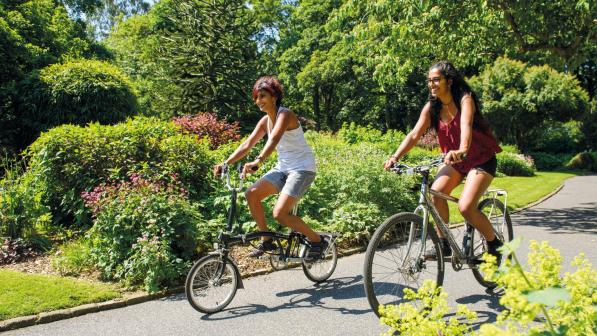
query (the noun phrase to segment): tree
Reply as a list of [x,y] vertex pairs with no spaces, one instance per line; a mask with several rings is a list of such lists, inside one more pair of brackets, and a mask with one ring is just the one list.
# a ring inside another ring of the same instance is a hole
[[77,58],[86,58],[93,57],[102,58],[106,57],[106,52],[98,45],[86,38],[85,25],[82,21],[71,20],[63,4],[53,0],[40,0],[32,1],[28,0],[12,1],[0,0],[0,7],[0,66],[0,120],[3,124],[0,128],[0,145],[10,151],[17,152],[23,149],[22,129],[18,99],[25,94],[19,90],[19,84],[31,72],[51,64]]
[[530,66],[519,61],[515,61],[505,58],[499,58],[490,66],[477,76],[470,78],[470,82],[482,101],[482,110],[499,140],[505,143],[515,144],[523,151],[533,150],[536,145],[538,130],[548,129],[556,122],[562,123],[572,120],[580,120],[588,112],[589,106],[588,94],[580,87],[580,83],[574,76],[558,72],[546,65],[542,66]]
[[90,35],[97,39],[101,39],[105,38],[110,30],[115,26],[117,22],[136,14],[146,13],[150,7],[150,2],[143,0],[61,0],[64,5],[70,9],[73,16],[79,19],[84,19],[88,24]]
[[218,116],[237,119],[249,112],[250,101],[249,96],[251,88],[256,76],[255,72],[257,59],[256,44],[252,38],[255,32],[255,27],[248,14],[248,9],[242,0],[185,0],[183,1],[164,1],[156,6],[158,18],[158,51],[168,79],[172,81],[180,91],[178,95],[170,97],[172,103],[170,107],[177,114],[195,113],[201,111],[215,112]]

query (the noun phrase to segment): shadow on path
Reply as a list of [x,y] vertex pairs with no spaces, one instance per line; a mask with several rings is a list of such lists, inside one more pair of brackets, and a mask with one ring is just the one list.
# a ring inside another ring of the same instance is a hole
[[254,304],[226,309],[221,312],[202,316],[201,320],[223,320],[246,316],[258,313],[274,312],[286,309],[315,308],[314,307],[336,311],[345,314],[357,315],[366,314],[371,312],[370,308],[360,309],[324,305],[323,299],[329,298],[334,300],[338,300],[358,298],[364,298],[365,295],[362,283],[362,275],[352,277],[336,278],[324,283],[294,290],[277,293],[276,296],[281,297],[287,297],[288,301],[278,306],[270,307],[259,304]]
[[551,233],[564,234],[572,234],[580,232],[584,233],[597,234],[597,202],[592,202],[588,203],[580,203],[578,207],[559,209],[534,208],[526,210],[513,216],[513,221],[514,225],[532,226],[543,228]]

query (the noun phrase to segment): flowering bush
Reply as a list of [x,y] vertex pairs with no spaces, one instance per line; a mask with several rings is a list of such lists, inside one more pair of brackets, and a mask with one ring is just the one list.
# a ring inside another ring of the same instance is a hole
[[531,240],[528,258],[529,270],[525,271],[514,252],[522,240],[518,238],[505,244],[502,250],[505,261],[499,269],[495,266],[495,257],[488,254],[484,256],[486,262],[480,266],[487,279],[495,282],[505,290],[499,302],[507,308],[499,315],[496,324],[483,324],[477,332],[470,332],[468,324],[476,319],[476,315],[464,307],[459,306],[456,315],[467,319],[457,321],[453,318],[445,322],[444,317],[449,310],[446,303],[446,296],[432,281],[424,283],[417,293],[405,289],[409,300],[419,300],[423,305],[422,310],[411,303],[381,307],[382,321],[403,335],[462,335],[466,334],[487,336],[508,335],[595,335],[597,331],[597,272],[583,254],[576,257],[572,263],[578,270],[560,277],[561,263],[562,259],[560,253],[545,242],[539,243]]
[[120,280],[131,286],[143,284],[146,290],[152,292],[169,285],[176,284],[188,268],[197,248],[196,237],[203,243],[209,243],[209,239],[198,234],[201,217],[196,206],[190,204],[187,197],[188,193],[179,183],[176,175],[171,175],[167,181],[151,181],[137,174],[132,174],[129,181],[122,181],[98,186],[91,192],[82,193],[86,206],[90,208],[94,215],[94,225],[89,233],[91,248],[91,256],[104,278]]
[[173,118],[173,122],[181,127],[184,131],[197,135],[199,139],[206,138],[208,139],[211,149],[215,149],[224,144],[232,141],[236,141],[240,139],[239,126],[238,121],[231,124],[224,121],[218,120],[215,114],[211,113],[201,113],[190,116],[177,117]]

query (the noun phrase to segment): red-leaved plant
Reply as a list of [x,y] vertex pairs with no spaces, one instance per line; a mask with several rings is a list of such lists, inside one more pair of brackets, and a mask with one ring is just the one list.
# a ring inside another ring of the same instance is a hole
[[208,139],[211,149],[216,149],[223,144],[240,139],[239,128],[238,122],[228,123],[226,121],[218,120],[215,114],[211,113],[200,113],[195,115],[191,115],[173,118],[173,122],[181,127],[183,131],[197,135],[199,139],[206,138]]

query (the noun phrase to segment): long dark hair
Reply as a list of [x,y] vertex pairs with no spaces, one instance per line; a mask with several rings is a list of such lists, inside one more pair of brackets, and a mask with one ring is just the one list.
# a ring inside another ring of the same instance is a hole
[[[481,131],[485,133],[491,133],[489,125],[483,117],[481,113],[481,107],[477,96],[459,72],[450,62],[444,61],[440,61],[430,66],[429,71],[435,69],[439,70],[444,77],[448,80],[452,80],[450,90],[458,110],[461,111],[461,101],[463,96],[467,94],[471,96],[474,102],[475,110],[473,117],[473,128]],[[442,106],[442,101],[430,94],[428,98],[431,106],[431,126],[437,131],[439,121],[439,117]]]

